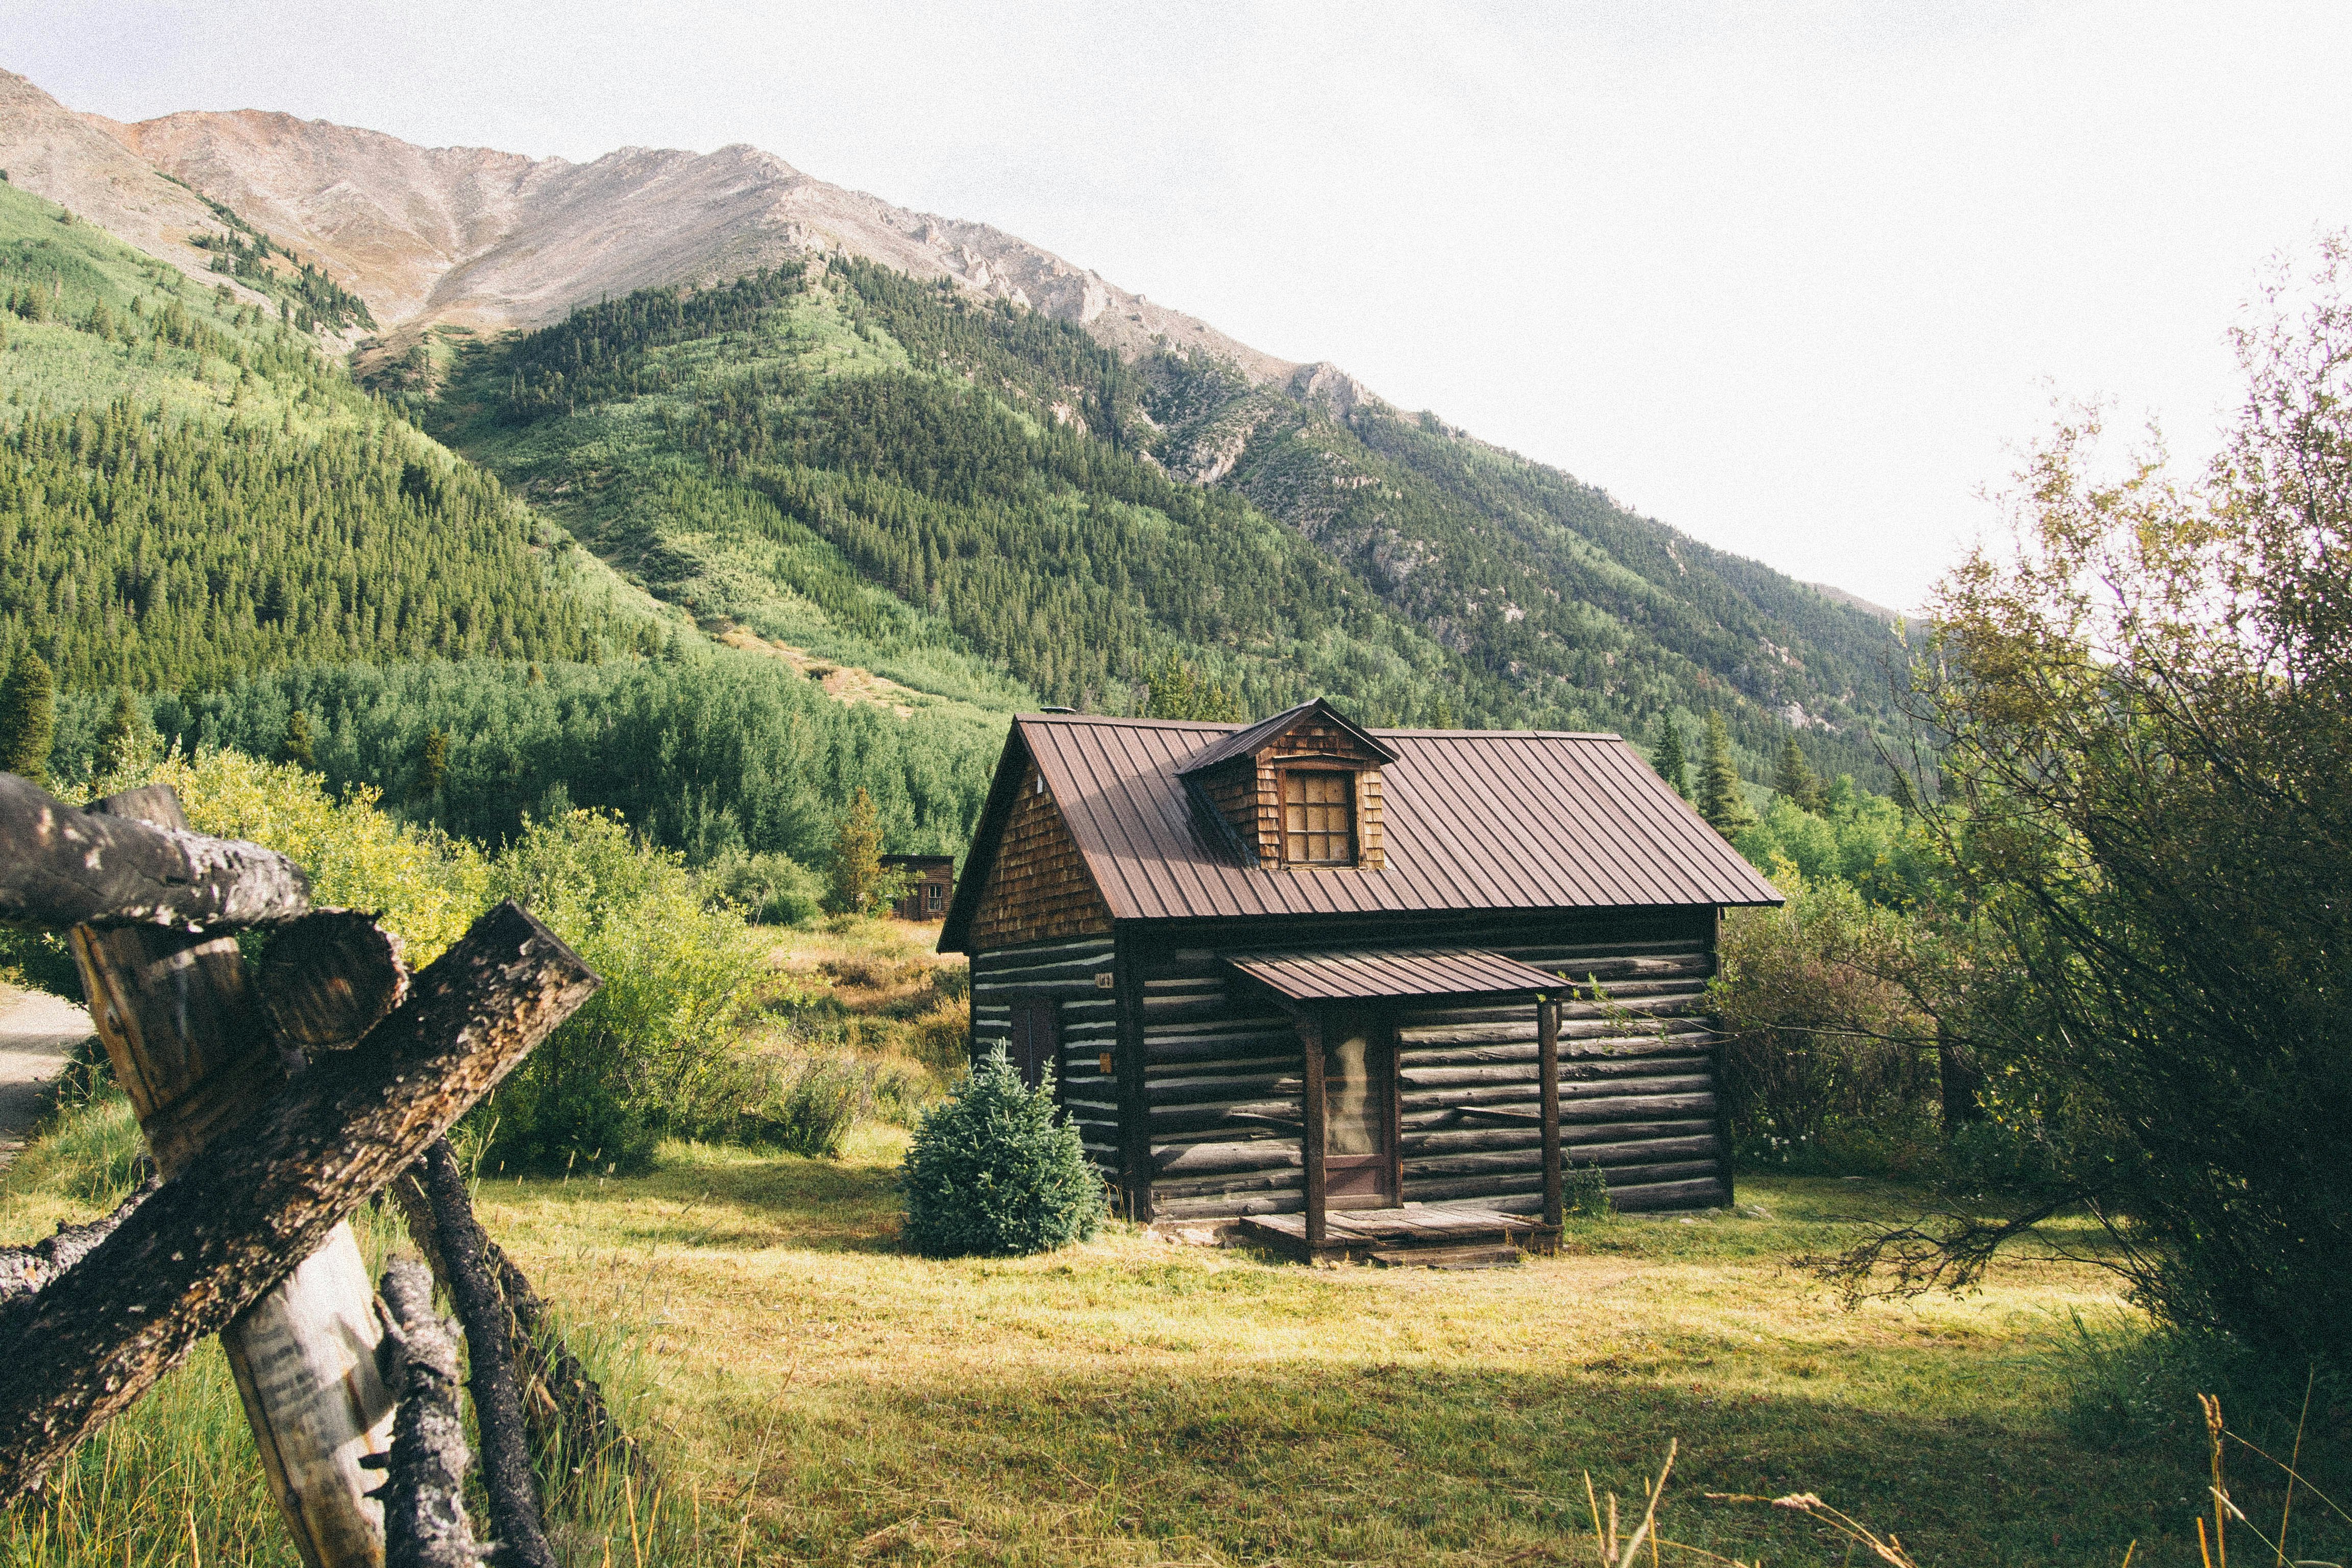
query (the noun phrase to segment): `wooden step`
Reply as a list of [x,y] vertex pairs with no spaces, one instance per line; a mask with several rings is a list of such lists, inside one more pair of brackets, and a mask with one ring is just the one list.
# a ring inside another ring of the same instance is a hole
[[1368,1254],[1371,1262],[1386,1267],[1423,1267],[1454,1270],[1514,1268],[1524,1264],[1527,1255],[1519,1247],[1474,1246],[1426,1247],[1374,1249]]

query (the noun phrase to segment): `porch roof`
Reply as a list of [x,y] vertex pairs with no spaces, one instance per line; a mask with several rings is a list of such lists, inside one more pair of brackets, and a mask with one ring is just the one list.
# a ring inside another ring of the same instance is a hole
[[1427,947],[1404,949],[1351,949],[1237,952],[1220,955],[1227,964],[1294,1001],[1331,1001],[1485,995],[1530,995],[1565,986],[1559,976],[1493,952],[1475,949]]

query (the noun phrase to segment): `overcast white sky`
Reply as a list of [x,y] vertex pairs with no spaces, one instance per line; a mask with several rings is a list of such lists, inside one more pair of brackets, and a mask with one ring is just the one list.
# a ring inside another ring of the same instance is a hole
[[2059,395],[2111,396],[2125,416],[2160,415],[2180,452],[2203,450],[2233,391],[2224,334],[2268,258],[2352,220],[2352,6],[2120,4],[1082,5],[905,5],[344,0],[335,6],[0,0],[0,59],[73,106],[131,120],[186,108],[268,108],[367,126],[429,144],[470,143],[585,161],[619,145],[761,145],[811,174],[921,209],[992,222],[1284,357],[1335,360],[1388,397],[1563,468],[1702,539],[1906,608],[1989,516],[1978,488],[2000,483]]

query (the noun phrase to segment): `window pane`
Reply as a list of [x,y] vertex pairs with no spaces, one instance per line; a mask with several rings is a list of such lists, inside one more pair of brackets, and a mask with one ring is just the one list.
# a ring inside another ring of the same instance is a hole
[[1325,1061],[1326,1154],[1356,1155],[1378,1153],[1381,1149],[1381,1117],[1370,1070],[1370,1041],[1360,1031],[1327,1046]]

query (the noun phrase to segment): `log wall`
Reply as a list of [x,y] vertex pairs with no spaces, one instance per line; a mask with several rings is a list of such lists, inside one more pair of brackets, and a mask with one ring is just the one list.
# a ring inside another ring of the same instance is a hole
[[[1719,1124],[1714,1036],[1703,1011],[1705,984],[1714,969],[1712,910],[1528,919],[1505,927],[1475,923],[1381,932],[1341,931],[1329,921],[1286,940],[1336,945],[1473,944],[1572,978],[1578,994],[1561,1007],[1560,1083],[1564,1160],[1603,1168],[1618,1207],[1630,1210],[1713,1207],[1731,1201],[1727,1143]],[[1302,1055],[1292,1018],[1265,991],[1239,979],[1215,953],[1260,942],[1238,940],[1185,945],[1136,936],[1150,1157],[1149,1216],[1208,1219],[1304,1208]],[[1481,1201],[1511,1212],[1537,1213],[1541,1200],[1540,1129],[1461,1117],[1462,1105],[1536,1112],[1539,1106],[1535,1004],[1500,1007],[1423,1007],[1400,1012],[1401,1144],[1406,1202]]]
[[[1122,1175],[1121,1121],[1116,1065],[1118,1047],[1117,996],[1113,990],[1098,985],[1097,977],[1114,973],[1115,943],[1108,935],[982,952],[971,957],[972,1059],[1010,1040],[1012,1012],[1015,1002],[1049,999],[1058,1005],[1059,1048],[1055,1068],[1058,1093],[1067,1113],[1079,1127],[1088,1155],[1109,1181]],[[1103,1071],[1104,1056],[1114,1057],[1112,1072]]]

